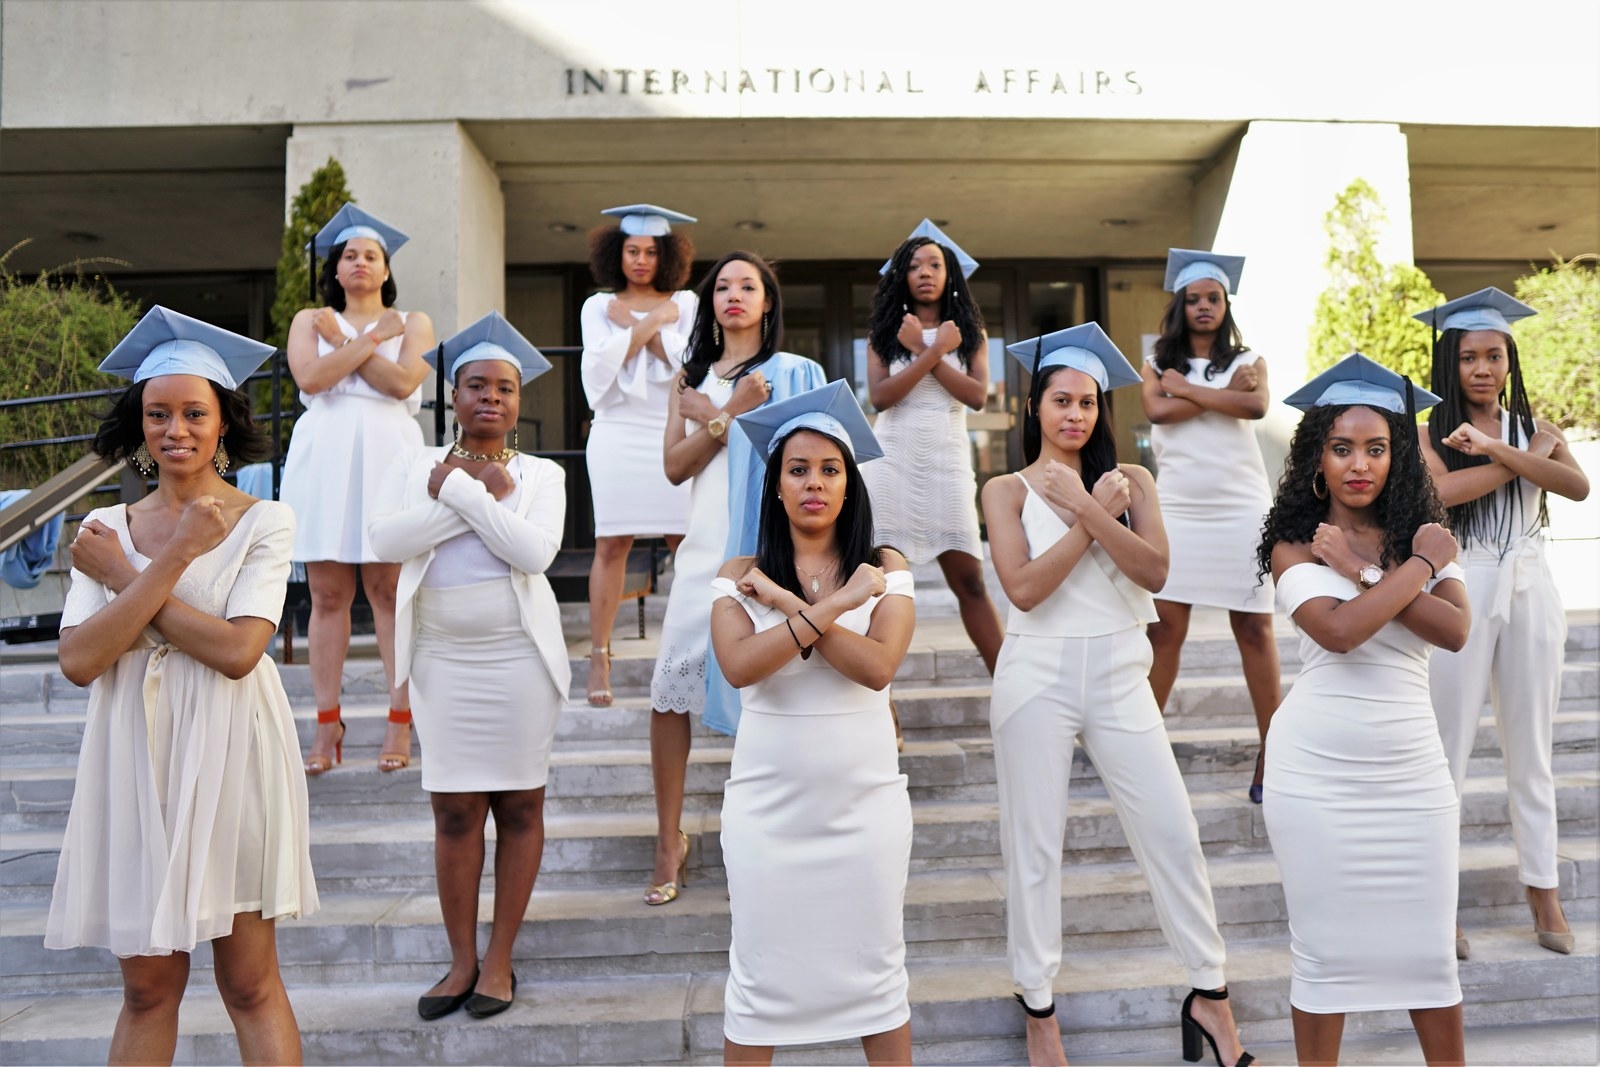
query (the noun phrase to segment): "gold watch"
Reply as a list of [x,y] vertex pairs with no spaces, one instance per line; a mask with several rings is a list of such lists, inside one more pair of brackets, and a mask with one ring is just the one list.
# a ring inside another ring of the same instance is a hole
[[725,435],[731,417],[726,411],[722,411],[705,425],[713,438],[719,440]]

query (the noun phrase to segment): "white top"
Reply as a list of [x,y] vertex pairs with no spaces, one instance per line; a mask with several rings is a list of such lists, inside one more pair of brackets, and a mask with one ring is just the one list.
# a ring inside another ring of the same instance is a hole
[[[1272,499],[1264,463],[1251,421],[1208,410],[1179,423],[1154,425],[1151,429],[1151,443],[1157,470],[1157,487],[1164,511],[1191,505],[1216,513],[1234,506],[1260,517],[1270,509]],[[1186,380],[1201,388],[1224,389],[1238,367],[1252,365],[1260,358],[1254,351],[1244,351],[1208,380],[1204,372],[1210,360],[1191,358]],[[1154,357],[1146,360],[1154,368]]]
[[[354,396],[403,404],[410,415],[417,415],[421,409],[421,386],[401,402],[374,387],[357,373],[352,372],[328,388],[316,394],[300,393],[301,402],[308,408],[321,397],[334,396]],[[403,334],[379,343],[375,350],[376,356],[398,363],[403,343]],[[359,332],[336,310],[335,315],[341,330],[347,338],[355,338],[372,330],[376,324],[376,319]],[[319,359],[335,350],[335,346],[317,333],[317,349]],[[409,313],[401,311],[400,315],[403,322]]]
[[[446,539],[436,546],[432,560],[423,577],[422,588],[443,588],[464,586],[507,577],[511,570],[510,564],[492,551],[476,531],[467,530]],[[498,501],[500,506],[515,510],[521,499],[521,484],[518,480],[512,492]]]
[[[1012,606],[1007,621],[1007,633],[1051,637],[1092,637],[1115,633],[1156,621],[1157,617],[1152,595],[1123,574],[1099,543],[1092,541],[1088,550],[1052,593],[1030,611]],[[1038,557],[1066,535],[1070,527],[1020,474],[1015,475],[1027,488],[1021,518],[1031,560]]]
[[[664,429],[671,383],[681,366],[698,304],[693,291],[678,291],[667,297],[679,308],[679,320],[662,328],[658,335],[668,359],[665,363],[643,347],[625,367],[624,363],[631,331],[610,321],[605,310],[617,294],[606,292],[596,293],[586,300],[579,315],[584,348],[581,365],[582,385],[596,421],[633,423],[660,431]],[[647,312],[633,311],[634,320],[642,320]]]
[[[1470,540],[1462,538],[1463,557],[1476,559],[1483,556],[1498,559],[1516,550],[1526,539],[1538,539],[1541,532],[1539,513],[1541,490],[1538,485],[1525,478],[1518,477],[1493,491],[1488,498],[1486,511],[1479,529],[1479,536]],[[1500,441],[1526,452],[1528,444],[1509,411],[1500,409]]]

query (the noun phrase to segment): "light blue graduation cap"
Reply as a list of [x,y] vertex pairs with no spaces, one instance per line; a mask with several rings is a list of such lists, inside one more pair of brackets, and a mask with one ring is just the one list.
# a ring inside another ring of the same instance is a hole
[[[1407,412],[1406,393],[1408,382],[1404,377],[1358,353],[1352,353],[1328,370],[1318,375],[1286,398],[1285,403],[1304,412],[1318,406],[1359,405],[1400,413]],[[1421,387],[1409,384],[1414,402],[1413,412],[1420,412],[1441,402],[1441,398]]]
[[407,235],[368,212],[351,203],[346,203],[316,235],[307,247],[318,256],[325,257],[337,246],[357,237],[366,238],[377,242],[391,258],[409,239]]
[[632,236],[647,236],[658,237],[668,234],[672,223],[696,223],[698,218],[651,204],[635,204],[604,209],[600,214],[620,218],[619,227],[623,233]]
[[230,390],[235,389],[275,351],[273,346],[253,340],[160,306],[153,306],[116,346],[99,366],[99,370],[138,382],[165,375],[188,374],[203,377]]
[[446,340],[422,358],[437,370],[443,368],[447,378],[454,383],[458,369],[464,364],[479,360],[500,360],[519,368],[521,383],[525,385],[551,368],[551,363],[496,311],[492,311]]
[[840,380],[775,403],[770,403],[737,417],[736,421],[758,454],[769,457],[772,449],[800,428],[814,430],[841,441],[851,452],[858,463],[881,457],[884,453],[847,382]]
[[1494,330],[1509,334],[1510,323],[1538,314],[1535,309],[1492,286],[1411,316],[1419,321],[1431,324],[1438,332],[1449,329],[1474,330]]
[[1198,279],[1209,278],[1218,281],[1230,295],[1237,293],[1246,257],[1195,250],[1170,248],[1163,287],[1166,291],[1177,292]]
[[[930,219],[924,218],[908,236],[906,240],[926,237],[951,250],[955,255],[963,277],[968,278],[978,269],[979,263],[952,240],[937,226]],[[880,275],[887,274],[893,262],[892,256],[880,269]]]
[[1052,367],[1065,366],[1084,372],[1096,380],[1103,392],[1140,382],[1140,375],[1096,322],[1088,323],[1010,344],[1007,349],[1032,375]]

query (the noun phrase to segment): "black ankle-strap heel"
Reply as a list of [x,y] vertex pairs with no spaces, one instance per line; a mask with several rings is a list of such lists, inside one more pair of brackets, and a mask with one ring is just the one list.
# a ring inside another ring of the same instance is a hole
[[[1192,1063],[1199,1061],[1203,1056],[1202,1037],[1209,1045],[1218,1067],[1225,1067],[1213,1036],[1192,1017],[1191,1008],[1196,997],[1214,1001],[1228,1000],[1228,993],[1225,987],[1221,992],[1195,988],[1185,998],[1180,1013],[1180,1020],[1182,1040],[1182,1055],[1185,1062]],[[1252,1054],[1244,1052],[1233,1067],[1248,1067],[1256,1061]]]
[[1053,1000],[1049,1007],[1045,1009],[1035,1009],[1029,1006],[1021,994],[1014,994],[1014,997],[1028,1015],[1033,1018],[1048,1018],[1054,1016],[1056,1009]]

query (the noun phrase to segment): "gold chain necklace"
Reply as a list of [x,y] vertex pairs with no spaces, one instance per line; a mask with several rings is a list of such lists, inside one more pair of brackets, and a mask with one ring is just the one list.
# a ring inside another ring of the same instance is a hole
[[838,564],[839,558],[837,557],[816,574],[806,571],[795,562],[795,569],[810,580],[810,589],[813,594],[819,593],[821,587],[820,576]]
[[492,453],[481,454],[471,452],[463,448],[460,443],[452,444],[451,455],[473,462],[506,462],[518,455],[518,451],[510,446]]

